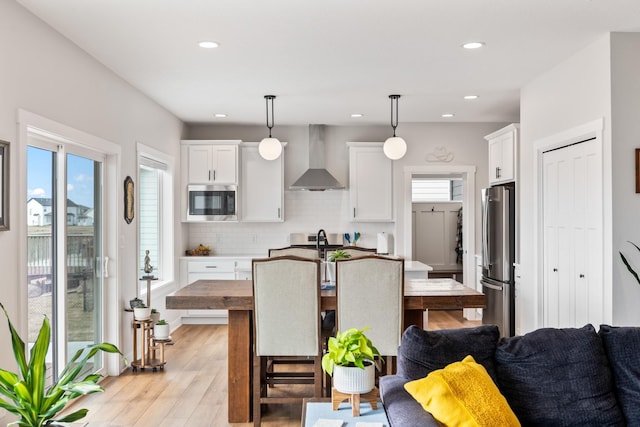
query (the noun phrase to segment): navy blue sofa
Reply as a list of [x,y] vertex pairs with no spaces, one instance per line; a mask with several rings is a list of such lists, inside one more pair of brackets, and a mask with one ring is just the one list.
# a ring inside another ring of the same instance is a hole
[[497,326],[484,325],[480,327],[433,331],[425,331],[413,325],[404,332],[398,354],[397,374],[380,377],[380,393],[391,427],[441,426],[403,387],[406,382],[422,378],[433,370],[440,369],[469,355],[485,367],[523,426],[640,426],[640,327],[616,327],[601,325],[598,333],[591,324],[580,328],[553,329],[549,328],[540,329],[522,336],[500,339]]

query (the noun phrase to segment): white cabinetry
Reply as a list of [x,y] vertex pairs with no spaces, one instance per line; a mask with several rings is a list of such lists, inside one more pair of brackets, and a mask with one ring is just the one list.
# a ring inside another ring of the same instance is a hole
[[182,141],[183,145],[183,149],[181,155],[183,160],[182,164],[186,172],[186,184],[237,184],[238,180],[237,170],[238,158],[238,141]]
[[512,124],[506,127],[484,137],[488,141],[489,159],[489,184],[493,185],[503,183],[516,181],[517,173],[517,161],[519,124]]
[[349,180],[350,202],[349,219],[354,222],[388,222],[393,221],[393,165],[391,160],[384,155],[382,148],[383,143],[370,143],[348,142],[349,152]]
[[241,143],[241,179],[240,183],[241,195],[240,217],[242,221],[283,222],[284,214],[283,210],[284,190],[283,174],[284,154],[274,160],[265,160],[258,153],[258,143]]
[[[181,282],[183,287],[198,280],[233,280],[236,278],[235,271],[235,260],[216,260],[218,259],[204,260],[201,259],[197,260],[181,260]],[[228,315],[226,310],[188,310],[185,317],[195,319],[184,323],[226,323]]]

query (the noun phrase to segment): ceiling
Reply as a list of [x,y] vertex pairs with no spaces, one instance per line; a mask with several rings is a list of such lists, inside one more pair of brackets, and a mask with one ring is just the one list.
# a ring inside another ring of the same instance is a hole
[[[187,123],[244,124],[266,124],[264,95],[275,94],[275,131],[278,125],[327,124],[333,125],[390,124],[390,94],[399,94],[399,133],[403,123],[446,122],[519,122],[519,88],[608,32],[640,32],[640,0],[232,0],[17,0],[18,2],[135,87]],[[201,49],[196,43],[210,39],[221,44],[217,49]],[[462,43],[481,40],[486,46],[476,50],[462,49]],[[464,95],[478,95],[478,100],[464,100]],[[451,118],[442,118],[443,112],[456,114]],[[362,118],[351,118],[352,113],[364,114]],[[215,118],[216,113],[226,114],[227,118]]]

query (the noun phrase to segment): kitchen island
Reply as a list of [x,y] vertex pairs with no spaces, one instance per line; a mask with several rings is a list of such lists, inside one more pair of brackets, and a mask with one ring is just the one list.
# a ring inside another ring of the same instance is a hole
[[[228,310],[229,315],[228,336],[228,422],[251,422],[252,414],[251,400],[252,382],[251,372],[252,364],[252,327],[253,293],[251,280],[199,280],[167,296],[165,308],[182,310],[193,309],[219,309]],[[422,327],[424,309],[437,309],[486,308],[486,300],[484,294],[454,282],[446,286],[424,279],[405,281],[404,315],[405,325],[414,324]],[[321,297],[321,311],[336,310],[336,294],[334,288],[322,290]]]

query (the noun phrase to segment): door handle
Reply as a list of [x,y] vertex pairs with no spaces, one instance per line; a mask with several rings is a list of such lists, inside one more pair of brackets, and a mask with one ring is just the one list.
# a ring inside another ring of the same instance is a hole
[[557,272],[559,270],[557,268],[553,268],[553,272]]
[[103,277],[106,279],[107,278],[109,278],[109,274],[108,270],[110,258],[107,256],[105,257],[104,258],[104,273]]
[[586,276],[583,274],[579,274],[580,279],[581,278],[584,278]]
[[487,287],[489,289],[501,291],[503,291],[503,288],[504,287],[491,284],[484,281],[481,281],[481,283],[483,287]]
[[496,167],[496,178],[500,178],[501,176],[501,169],[500,167]]

